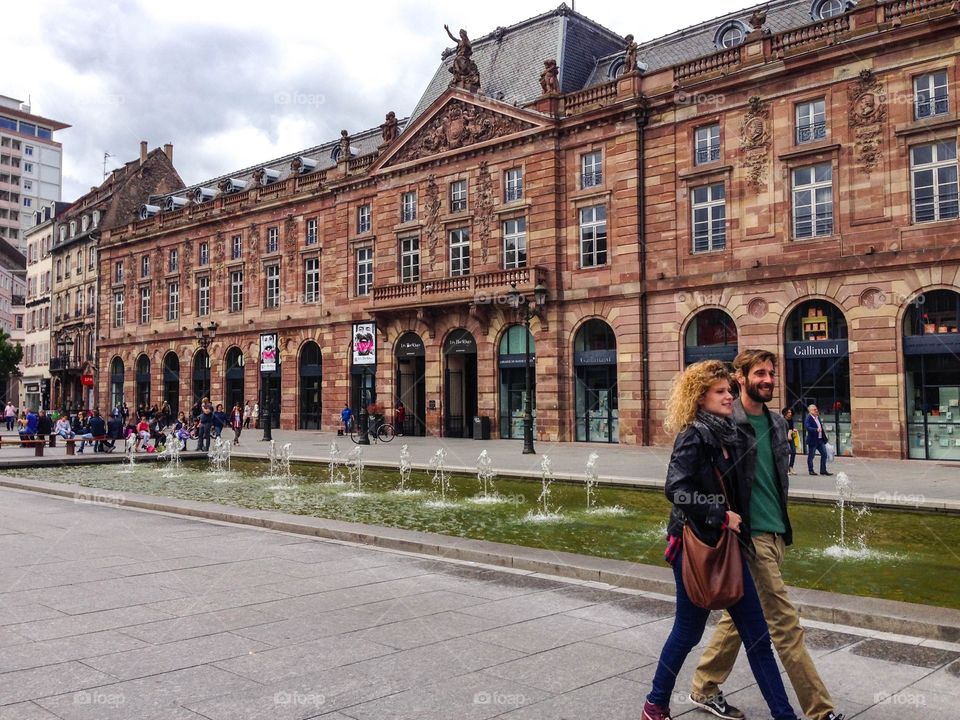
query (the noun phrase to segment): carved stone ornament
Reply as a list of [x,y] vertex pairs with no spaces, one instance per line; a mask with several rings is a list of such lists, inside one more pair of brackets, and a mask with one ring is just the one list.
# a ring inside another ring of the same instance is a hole
[[849,102],[848,116],[849,124],[854,134],[854,160],[867,175],[879,165],[882,159],[882,130],[887,114],[886,101],[883,86],[871,70],[865,68],[851,85],[848,92]]
[[885,293],[879,289],[875,288],[870,288],[862,292],[860,299],[860,305],[866,308],[876,310],[881,308],[886,303],[887,299]]
[[431,174],[428,178],[425,207],[426,213],[424,234],[425,232],[428,263],[431,272],[435,272],[436,268],[440,231],[439,218],[442,205],[439,195],[439,191],[435,176]]
[[762,30],[766,22],[767,13],[765,8],[758,8],[753,12],[748,21],[753,31]]
[[541,73],[540,78],[540,83],[542,88],[543,94],[556,94],[560,92],[558,76],[559,70],[556,61],[552,59],[544,60],[544,69]]
[[291,252],[296,249],[296,223],[293,214],[288,214],[284,222],[284,244],[286,251]]
[[748,305],[748,313],[756,319],[762,319],[768,313],[768,304],[766,300],[758,297],[751,300]]
[[474,93],[480,92],[480,75],[476,64],[472,59],[472,46],[465,29],[460,29],[458,38],[451,33],[449,28],[446,24],[444,27],[450,39],[457,43],[454,61],[448,70],[453,76],[450,82],[449,87],[459,87]]
[[183,268],[185,273],[189,276],[193,265],[193,239],[188,239],[184,242],[183,249]]
[[250,258],[255,260],[259,256],[260,244],[260,239],[258,226],[255,222],[250,224],[248,234],[248,245]]
[[740,134],[741,165],[746,170],[748,185],[756,191],[765,187],[770,143],[769,118],[769,106],[763,103],[758,96],[750,97],[748,110],[741,121]]
[[487,263],[491,241],[491,229],[493,225],[494,213],[494,203],[492,179],[487,161],[482,161],[479,165],[476,213],[477,232],[482,262]]
[[399,134],[399,124],[394,111],[389,111],[386,115],[384,123],[380,126],[382,133],[383,144],[388,144],[396,140]]
[[520,132],[534,126],[530,123],[454,99],[449,103],[405,144],[390,164],[400,163]]
[[625,49],[623,69],[623,75],[637,71],[637,56],[639,47],[632,34],[628,34],[625,38]]
[[223,231],[218,231],[215,236],[214,251],[214,257],[216,264],[222,266],[225,260],[225,243]]

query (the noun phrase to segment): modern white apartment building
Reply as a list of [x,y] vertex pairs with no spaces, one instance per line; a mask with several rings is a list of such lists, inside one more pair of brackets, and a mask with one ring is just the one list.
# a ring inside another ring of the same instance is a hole
[[36,212],[42,205],[61,200],[62,174],[62,145],[53,139],[54,132],[70,127],[64,123],[32,114],[30,106],[16,99],[0,95],[0,238],[19,250],[22,254],[26,253],[25,233],[33,224]]

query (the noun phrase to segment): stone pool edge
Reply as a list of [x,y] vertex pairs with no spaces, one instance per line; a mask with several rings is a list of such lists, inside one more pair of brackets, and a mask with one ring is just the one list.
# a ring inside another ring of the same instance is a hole
[[[448,560],[469,561],[668,595],[674,595],[673,575],[669,568],[419,531],[377,526],[264,510],[257,510],[197,501],[119,492],[73,485],[0,476],[0,486],[16,490],[38,492],[82,502],[160,512],[373,546],[386,549],[425,554]],[[875,598],[840,594],[790,586],[791,596],[805,618],[879,631],[952,642],[960,642],[960,610]]]

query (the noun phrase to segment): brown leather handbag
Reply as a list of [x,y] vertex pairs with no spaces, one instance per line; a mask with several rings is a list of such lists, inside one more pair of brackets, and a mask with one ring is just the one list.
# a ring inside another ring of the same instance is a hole
[[[682,579],[688,598],[697,606],[709,610],[726,609],[737,603],[744,595],[742,560],[738,539],[730,528],[723,530],[716,548],[700,541],[688,522],[684,524],[682,543]],[[723,490],[725,504],[729,510],[725,487],[721,476],[715,467],[715,472]]]

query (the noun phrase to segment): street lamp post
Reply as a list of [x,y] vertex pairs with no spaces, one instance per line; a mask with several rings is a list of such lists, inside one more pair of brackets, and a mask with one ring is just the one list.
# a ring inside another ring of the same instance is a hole
[[[205,352],[215,338],[218,327],[218,323],[212,320],[206,328],[199,322],[195,325],[194,330],[198,346]],[[210,392],[210,388],[206,387],[206,396],[209,397]],[[209,373],[209,355],[207,355],[208,371]],[[194,369],[194,377],[196,377],[196,372]]]
[[515,284],[511,284],[511,290],[507,293],[509,304],[519,313],[519,317],[525,328],[525,393],[523,423],[524,429],[522,454],[535,454],[533,435],[533,419],[531,405],[531,368],[530,345],[530,322],[535,317],[540,317],[546,300],[547,290],[543,284],[538,282],[534,290],[534,303],[530,303],[527,298],[518,292]]
[[71,336],[65,331],[61,331],[58,336],[56,343],[60,367],[61,381],[61,389],[60,402],[61,408],[66,408],[66,395],[67,373],[68,365],[72,348],[74,342]]

